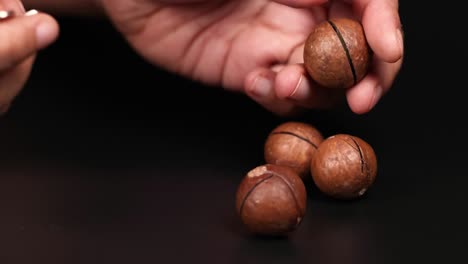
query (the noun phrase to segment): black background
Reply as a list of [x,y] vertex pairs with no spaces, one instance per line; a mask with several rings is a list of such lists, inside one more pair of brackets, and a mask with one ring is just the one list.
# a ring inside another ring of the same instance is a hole
[[468,181],[466,170],[466,118],[463,113],[467,52],[463,38],[463,10],[455,6],[422,4],[415,1],[401,1],[400,8],[406,41],[405,63],[394,86],[371,113],[359,116],[351,113],[346,107],[328,111],[311,111],[296,119],[314,124],[327,136],[338,133],[349,133],[363,138],[373,146],[379,158],[379,170],[376,183],[363,199],[352,202],[339,202],[326,198],[309,185],[308,209],[302,225],[288,240],[255,239],[244,232],[234,212],[234,196],[238,184],[247,171],[263,163],[262,148],[265,137],[272,128],[285,120],[268,113],[243,95],[228,93],[218,88],[205,87],[154,68],[138,57],[106,20],[87,18],[59,17],[62,33],[57,43],[40,53],[30,80],[8,114],[0,119],[0,263],[347,263],[416,263],[466,261]]

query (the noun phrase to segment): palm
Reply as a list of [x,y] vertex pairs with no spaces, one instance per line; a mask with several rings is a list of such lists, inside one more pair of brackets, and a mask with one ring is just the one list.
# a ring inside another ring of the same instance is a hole
[[181,4],[164,4],[150,0],[102,0],[106,9],[117,27],[140,54],[152,63],[212,85],[220,85],[231,90],[242,90],[246,75],[257,68],[279,68],[285,64],[302,62],[302,45],[307,35],[317,22],[325,18],[325,12],[320,8],[307,11],[303,9],[295,9],[266,0],[201,1],[203,3]]

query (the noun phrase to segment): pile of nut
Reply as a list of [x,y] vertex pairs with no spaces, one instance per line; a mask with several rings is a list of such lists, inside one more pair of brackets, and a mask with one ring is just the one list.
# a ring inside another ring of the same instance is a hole
[[271,131],[266,140],[264,148],[264,155],[266,163],[251,170],[246,174],[238,187],[236,195],[236,210],[243,223],[253,234],[279,236],[288,235],[297,228],[305,216],[307,200],[306,184],[312,182],[323,193],[332,199],[353,199],[364,195],[374,182],[377,172],[377,160],[373,148],[366,142],[360,138],[346,134],[337,134],[324,139],[321,133],[313,125],[292,121],[281,124]]
[[[323,194],[336,199],[352,199],[362,196],[373,185],[377,172],[377,161],[373,148],[361,138],[346,134],[339,134],[324,138],[317,128],[309,124],[297,122],[288,122],[278,126],[269,134],[264,147],[265,165],[256,167],[247,173],[238,188],[236,196],[236,209],[241,220],[252,233],[263,235],[286,235],[297,229],[305,216],[307,196],[305,184],[312,182]],[[326,21],[318,25],[306,40],[304,50],[304,66],[309,76],[317,83],[323,87],[331,89],[348,89],[364,78],[367,73],[371,60],[371,54],[361,23],[347,19],[335,19]]]

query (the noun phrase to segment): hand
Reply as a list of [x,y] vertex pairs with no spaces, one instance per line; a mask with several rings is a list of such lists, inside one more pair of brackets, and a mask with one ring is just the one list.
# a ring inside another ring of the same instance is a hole
[[0,114],[7,111],[11,103],[20,91],[28,79],[32,68],[35,57],[37,51],[44,48],[54,41],[58,34],[58,26],[55,20],[49,16],[44,14],[38,14],[34,11],[26,13],[20,1],[16,0],[0,0],[0,10],[5,11],[14,11],[13,16],[0,21]]
[[230,1],[206,0],[100,0],[113,22],[140,54],[152,63],[208,84],[220,85],[230,90],[244,92],[264,107],[280,115],[287,115],[306,108],[316,108],[329,107],[343,94],[320,87],[306,76],[302,57],[304,41],[317,23],[332,17],[354,17],[362,21],[368,41],[375,54],[375,59],[370,73],[354,87],[345,92],[350,108],[357,113],[365,113],[371,110],[380,98],[391,86],[401,66],[403,51],[397,0],[363,0],[349,1],[303,0],[234,0]]

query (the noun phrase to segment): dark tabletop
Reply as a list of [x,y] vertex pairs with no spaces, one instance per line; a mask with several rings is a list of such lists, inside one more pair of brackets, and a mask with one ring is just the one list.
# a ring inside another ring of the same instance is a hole
[[438,5],[418,9],[406,0],[401,9],[407,45],[404,66],[392,89],[371,113],[359,116],[353,114],[345,107],[327,111],[312,111],[295,119],[312,123],[327,136],[338,133],[349,133],[363,138],[374,147],[379,161],[377,181],[364,198],[353,202],[338,202],[325,197],[310,185],[306,216],[299,228],[289,239],[258,239],[246,234],[235,213],[234,197],[237,186],[245,173],[263,162],[263,144],[268,132],[286,119],[274,116],[240,94],[231,94],[214,87],[205,87],[157,69],[143,61],[106,21],[61,17],[62,34],[57,43],[40,54],[28,83],[8,114],[0,119],[0,263],[361,263],[449,263],[466,260],[468,194],[466,116],[462,113],[466,100],[460,93],[466,89],[466,63],[468,52],[454,27],[462,21],[461,17],[440,21]]

